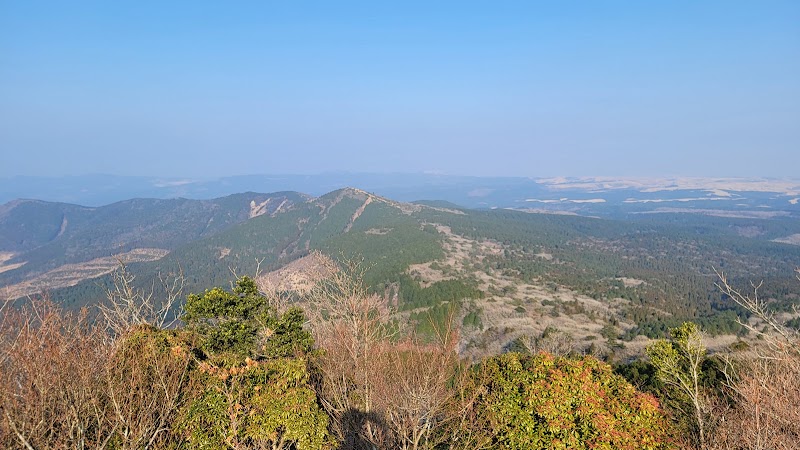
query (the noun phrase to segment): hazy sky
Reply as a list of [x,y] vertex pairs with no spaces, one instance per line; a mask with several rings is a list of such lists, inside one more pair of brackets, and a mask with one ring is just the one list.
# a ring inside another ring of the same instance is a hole
[[252,173],[312,173],[330,170],[365,171],[439,171],[451,174],[494,175],[707,175],[800,176],[800,1],[536,1],[299,2],[56,1],[0,0],[0,176],[102,173],[146,175],[207,176]]

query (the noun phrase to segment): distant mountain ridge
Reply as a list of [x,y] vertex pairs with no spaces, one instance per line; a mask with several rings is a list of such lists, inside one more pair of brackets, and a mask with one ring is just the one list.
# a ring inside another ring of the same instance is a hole
[[406,202],[422,200],[446,201],[468,208],[510,208],[532,212],[558,212],[591,216],[622,218],[629,214],[671,212],[748,217],[779,214],[800,218],[800,179],[660,177],[482,177],[424,173],[325,173],[313,175],[251,175],[214,178],[138,177],[95,175],[68,177],[22,177],[0,178],[0,203],[18,198],[33,198],[92,206],[99,206],[130,198],[173,198],[212,199],[242,192],[296,191],[318,196],[349,186],[356,186],[380,196]]
[[335,260],[364,258],[365,282],[373,291],[389,296],[401,320],[429,333],[455,309],[463,326],[464,351],[499,351],[516,337],[539,335],[548,325],[569,331],[579,342],[596,342],[611,351],[627,342],[635,352],[639,336],[656,337],[685,318],[700,322],[710,333],[736,333],[735,314],[714,287],[712,267],[723,268],[736,280],[765,279],[777,303],[790,307],[794,268],[800,265],[800,246],[772,241],[800,234],[800,221],[788,215],[741,218],[670,212],[627,215],[625,220],[592,218],[575,215],[530,213],[511,209],[466,209],[445,201],[400,202],[357,188],[341,188],[317,197],[293,192],[268,194],[244,193],[212,200],[168,200],[136,199],[94,208],[34,201],[19,201],[3,206],[0,222],[0,294],[14,297],[49,287],[54,299],[73,309],[102,301],[117,254],[124,258],[144,288],[160,274],[183,271],[188,292],[200,292],[214,286],[227,286],[234,274],[262,274],[258,279],[289,290],[287,279],[315,279],[292,271],[313,268],[316,253]]
[[261,214],[271,214],[294,203],[307,201],[307,195],[291,192],[264,194],[248,192],[210,200],[169,199],[131,199],[99,207],[90,207],[33,200],[16,200],[0,207],[0,251],[6,255],[4,266],[24,264],[13,270],[0,272],[0,285],[11,284],[66,264],[73,264],[143,248],[160,249],[168,252],[190,241],[217,233],[231,226]]

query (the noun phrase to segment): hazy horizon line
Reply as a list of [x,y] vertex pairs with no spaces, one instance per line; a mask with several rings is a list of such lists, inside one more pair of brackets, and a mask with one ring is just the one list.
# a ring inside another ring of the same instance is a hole
[[626,174],[554,174],[522,175],[512,174],[504,175],[492,174],[454,173],[443,171],[361,171],[332,170],[306,173],[298,172],[265,172],[235,173],[211,176],[203,175],[180,174],[172,175],[146,174],[124,174],[105,172],[90,172],[75,174],[49,175],[45,174],[26,174],[0,175],[0,179],[27,178],[73,178],[96,177],[140,178],[169,180],[173,181],[184,180],[190,182],[210,181],[228,178],[243,177],[306,177],[343,175],[348,176],[389,175],[403,175],[479,178],[487,179],[498,178],[542,180],[547,179],[640,179],[644,180],[651,179],[735,179],[800,180],[800,176],[794,176],[719,174],[708,175],[678,174],[669,173],[661,174],[634,175]]

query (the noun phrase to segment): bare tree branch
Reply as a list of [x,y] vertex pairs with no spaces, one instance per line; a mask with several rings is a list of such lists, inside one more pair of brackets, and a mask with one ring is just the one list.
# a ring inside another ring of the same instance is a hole
[[[724,273],[719,270],[717,287],[725,294],[764,325],[767,329],[762,329],[745,320],[739,319],[739,323],[760,338],[767,346],[758,346],[750,351],[728,356],[724,373],[726,377],[725,384],[734,402],[721,416],[710,449],[728,449],[787,450],[796,448],[800,433],[800,410],[797,406],[800,402],[800,333],[785,326],[772,312],[767,301],[758,294],[761,283],[751,283],[752,293],[744,293],[732,287]],[[800,268],[797,272],[800,281]]]
[[[738,323],[749,331],[762,338],[774,350],[795,352],[800,356],[800,345],[798,345],[800,334],[795,330],[790,329],[776,318],[767,301],[758,294],[763,282],[755,283],[751,282],[752,293],[744,293],[733,287],[729,282],[725,272],[714,270],[720,280],[715,284],[718,289],[760,321],[767,326],[767,331],[763,331],[742,318],[738,318]],[[800,274],[800,268],[797,273]]]
[[[114,336],[121,335],[132,327],[139,325],[147,325],[159,328],[168,328],[174,325],[180,316],[180,302],[185,287],[186,279],[181,266],[178,273],[165,274],[159,273],[156,280],[152,281],[149,290],[137,287],[135,274],[129,271],[125,261],[118,257],[118,268],[112,272],[112,287],[106,290],[107,303],[97,305],[109,329]],[[161,290],[155,289],[157,283]]]

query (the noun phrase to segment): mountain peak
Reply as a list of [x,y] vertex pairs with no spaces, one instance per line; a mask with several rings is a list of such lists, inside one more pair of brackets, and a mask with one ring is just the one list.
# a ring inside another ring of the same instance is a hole
[[353,187],[345,187],[335,191],[333,191],[339,195],[341,195],[360,199],[364,199],[367,197],[375,196],[361,189]]

